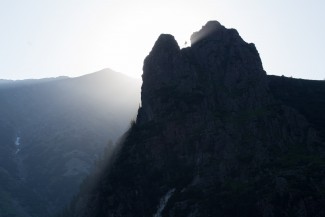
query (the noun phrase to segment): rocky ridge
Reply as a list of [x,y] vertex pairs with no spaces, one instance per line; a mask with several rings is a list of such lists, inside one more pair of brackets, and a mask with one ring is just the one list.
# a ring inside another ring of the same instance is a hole
[[191,37],[191,47],[180,49],[172,35],[161,35],[144,62],[142,92],[141,96],[142,104],[135,123],[133,124],[112,161],[102,172],[100,179],[88,193],[79,195],[78,199],[72,205],[70,216],[98,217],[103,216],[232,216],[325,216],[324,202],[325,178],[324,141],[305,118],[294,109],[275,99],[268,86],[267,77],[254,44],[248,44],[241,38],[236,30],[226,28],[216,21],[210,21]]

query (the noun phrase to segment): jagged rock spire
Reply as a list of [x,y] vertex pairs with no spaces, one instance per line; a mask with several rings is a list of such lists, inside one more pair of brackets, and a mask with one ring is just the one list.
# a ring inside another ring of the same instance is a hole
[[[267,89],[266,74],[263,68],[261,60],[254,44],[246,43],[240,36],[236,30],[226,28],[216,21],[210,21],[191,36],[192,47],[180,49],[173,35],[161,34],[144,62],[143,73],[142,100],[142,107],[139,112],[138,119],[139,123],[157,118],[165,118],[160,113],[163,101],[165,106],[175,107],[175,103],[170,103],[177,100],[182,101],[185,97],[179,97],[185,94],[190,98],[194,94],[198,98],[200,97],[205,98],[205,102],[221,108],[236,110],[246,107],[254,107],[256,102],[260,103],[264,100],[268,100],[266,96]],[[231,98],[223,92],[237,93],[237,97],[233,93]],[[203,93],[209,93],[209,97],[199,95]],[[217,106],[216,102],[223,102]],[[169,97],[167,93],[172,93]],[[221,88],[226,91],[220,91]]]

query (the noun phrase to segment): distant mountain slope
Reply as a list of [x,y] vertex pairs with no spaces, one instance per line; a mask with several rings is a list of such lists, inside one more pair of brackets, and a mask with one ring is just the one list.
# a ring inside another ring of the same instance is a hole
[[254,44],[245,43],[236,30],[226,28],[216,21],[210,21],[191,37],[191,47],[180,49],[173,36],[164,34],[160,36],[144,62],[141,93],[141,106],[138,111],[137,119],[128,132],[112,158],[102,170],[97,181],[85,188],[62,215],[68,217],[251,217],[320,217],[325,216],[325,141],[322,133],[324,116],[320,109],[324,106],[324,84],[293,80],[288,81],[273,77],[267,77]]
[[65,205],[77,191],[82,180],[92,170],[94,162],[103,152],[109,142],[117,140],[129,125],[130,121],[136,117],[136,113],[140,100],[140,82],[125,75],[106,69],[95,73],[75,78],[47,79],[39,81],[16,81],[14,85],[0,86],[0,198],[0,216],[35,217],[43,217],[52,215]]
[[17,80],[10,80],[0,79],[0,90],[3,89],[19,87],[31,85],[44,83],[48,82],[61,80],[68,79],[68,77],[64,76],[59,76],[61,77],[51,78],[35,79]]

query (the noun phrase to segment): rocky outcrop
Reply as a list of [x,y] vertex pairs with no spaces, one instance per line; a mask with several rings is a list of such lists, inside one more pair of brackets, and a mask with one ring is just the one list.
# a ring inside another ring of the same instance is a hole
[[191,36],[191,47],[180,49],[172,35],[161,35],[145,60],[143,69],[142,102],[136,121],[132,126],[110,165],[106,167],[94,188],[73,205],[74,209],[70,216],[98,217],[103,216],[220,216],[325,216],[323,192],[325,188],[324,169],[324,142],[317,135],[304,116],[274,98],[269,89],[266,74],[255,46],[244,42],[236,30],[226,28],[216,21],[211,21]]
[[[161,35],[155,44],[150,54],[144,61],[142,95],[142,107],[139,113],[138,123],[157,118],[160,118],[155,116],[158,111],[164,111],[164,107],[170,105],[172,110],[178,102],[174,101],[176,93],[180,99],[179,104],[186,99],[191,102],[190,96],[201,100],[212,109],[216,109],[228,111],[238,111],[246,107],[253,107],[268,101],[267,96],[266,74],[263,69],[262,64],[257,51],[254,45],[245,43],[235,29],[227,29],[217,22],[208,22],[200,31],[193,34],[191,38],[192,43],[192,47],[180,50],[173,36],[169,35]],[[191,106],[199,106],[195,102],[193,103],[187,103]],[[168,98],[169,103],[163,100]],[[207,108],[202,108],[203,112]]]

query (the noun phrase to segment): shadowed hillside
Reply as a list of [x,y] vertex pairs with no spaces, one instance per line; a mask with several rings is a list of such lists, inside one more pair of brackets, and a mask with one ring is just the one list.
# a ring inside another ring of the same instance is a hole
[[8,81],[4,84],[0,84],[0,194],[0,216],[35,217],[42,217],[53,215],[67,203],[78,190],[80,184],[84,177],[92,171],[94,163],[102,154],[104,150],[123,134],[129,125],[130,120],[135,118],[140,99],[140,82],[119,73],[107,69],[95,73],[75,78],[62,77],[57,79],[47,79],[27,81]]

